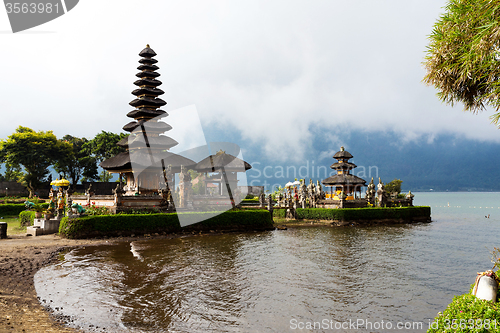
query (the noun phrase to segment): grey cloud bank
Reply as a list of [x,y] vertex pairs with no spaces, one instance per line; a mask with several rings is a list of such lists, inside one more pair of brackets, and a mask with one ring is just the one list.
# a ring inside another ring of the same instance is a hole
[[[58,137],[68,134],[91,137],[102,130],[119,132],[131,108],[128,104],[135,76],[138,53],[148,42],[158,54],[160,79],[163,83],[168,111],[195,104],[205,127],[214,126],[230,133],[235,131],[249,144],[259,147],[267,156],[278,160],[293,156],[299,160],[309,148],[308,143],[320,135],[333,143],[341,141],[342,129],[394,131],[407,141],[442,133],[453,134],[472,139],[500,142],[498,131],[488,120],[491,111],[476,115],[461,112],[461,106],[451,107],[441,104],[434,89],[423,84],[424,71],[421,65],[432,25],[442,12],[446,1],[312,1],[307,3],[296,1],[216,1],[212,2],[192,1],[103,1],[86,0],[66,15],[32,30],[55,31],[50,34],[1,34],[3,49],[0,59],[2,102],[2,121],[0,125],[0,137],[6,138],[19,124],[41,130],[53,129]],[[0,30],[9,30],[7,15],[0,15]]]

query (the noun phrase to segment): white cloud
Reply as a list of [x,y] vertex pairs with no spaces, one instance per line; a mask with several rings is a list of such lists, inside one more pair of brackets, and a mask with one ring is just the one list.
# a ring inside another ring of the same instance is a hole
[[[299,159],[310,147],[312,139],[321,134],[311,129],[320,127],[337,136],[341,129],[390,130],[400,133],[403,141],[445,133],[454,133],[468,138],[500,142],[498,131],[489,121],[490,112],[474,115],[440,104],[433,88],[425,87],[421,81],[424,75],[421,64],[432,25],[442,12],[445,1],[318,1],[303,2],[277,1],[211,1],[107,1],[87,0],[79,3],[71,12],[60,18],[26,32],[18,34],[0,33],[0,39],[4,47],[0,60],[2,103],[2,121],[0,125],[0,137],[7,137],[19,124],[41,130],[53,129],[58,137],[68,133],[79,136],[91,137],[102,130],[117,132],[130,120],[125,116],[132,109],[127,103],[134,98],[131,94],[140,50],[148,43],[157,52],[167,111],[195,104],[205,125],[241,133],[242,138],[261,148],[263,153],[276,159],[291,158]],[[0,16],[0,32],[9,30],[7,17]]]

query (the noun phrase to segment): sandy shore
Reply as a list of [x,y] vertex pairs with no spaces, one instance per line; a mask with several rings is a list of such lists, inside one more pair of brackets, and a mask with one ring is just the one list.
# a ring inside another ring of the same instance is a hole
[[71,240],[52,235],[48,235],[33,237],[28,237],[23,234],[18,236],[14,235],[0,241],[0,333],[9,332],[78,332],[75,330],[64,327],[41,306],[37,299],[33,281],[34,275],[40,268],[54,260],[62,249],[84,245],[111,244],[111,241],[99,240]]

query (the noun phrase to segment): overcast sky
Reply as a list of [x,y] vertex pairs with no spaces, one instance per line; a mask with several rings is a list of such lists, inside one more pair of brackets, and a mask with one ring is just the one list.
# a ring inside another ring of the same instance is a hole
[[500,142],[500,133],[489,121],[490,112],[474,115],[462,112],[462,106],[446,106],[437,99],[435,89],[421,83],[425,74],[422,64],[429,35],[446,2],[442,0],[426,0],[278,1],[110,1],[84,0],[64,16],[24,32],[12,34],[6,13],[0,11],[0,38],[3,44],[0,59],[2,110],[0,138],[6,138],[19,124],[38,130],[53,130],[58,137],[68,134],[90,138],[102,130],[117,132],[131,120],[125,116],[133,108],[128,105],[132,98],[140,51],[149,43],[156,53],[167,104],[163,109],[169,111],[192,105],[196,107],[204,127],[217,126],[228,132],[237,131],[243,139],[239,146],[262,147],[263,152],[278,159],[291,154],[300,158],[315,135],[320,135],[336,146],[346,128],[400,132],[402,140],[429,139],[441,133],[451,133],[474,139]]

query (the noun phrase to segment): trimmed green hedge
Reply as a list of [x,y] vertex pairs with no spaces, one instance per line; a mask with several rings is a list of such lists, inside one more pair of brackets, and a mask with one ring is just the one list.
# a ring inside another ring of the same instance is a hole
[[[112,236],[149,233],[164,232],[170,233],[174,232],[191,231],[228,230],[265,230],[274,228],[271,215],[267,210],[247,210],[245,211],[228,211],[216,216],[192,225],[181,228],[178,218],[176,213],[166,214],[127,214],[105,215],[86,216],[73,219],[63,218],[60,223],[59,234],[68,238],[85,238],[105,236]],[[213,216],[213,213],[181,213],[188,214],[199,220],[201,215]]]
[[392,219],[411,220],[414,218],[430,218],[431,208],[427,206],[419,206],[415,207],[399,207],[383,208],[379,207],[367,208],[353,208],[335,209],[313,208],[305,209],[299,208],[295,211],[298,219],[327,220],[354,221],[359,220],[375,220]]
[[[0,216],[10,216],[19,215],[22,211],[26,210],[26,208],[24,204],[1,204],[0,207]],[[48,203],[41,203],[42,207],[46,208],[48,207]]]
[[33,225],[35,216],[35,212],[34,211],[30,211],[26,210],[19,213],[20,226],[29,226]]
[[[368,220],[382,220],[386,219],[403,220],[411,220],[415,218],[426,218],[430,220],[431,209],[427,206],[419,206],[415,207],[401,207],[381,208],[377,207],[369,208],[350,208],[338,209],[316,208],[305,208],[307,209],[297,208],[296,213],[297,219],[318,220],[332,220],[345,221]],[[285,218],[286,209],[275,209],[273,212],[273,216],[277,218]]]

